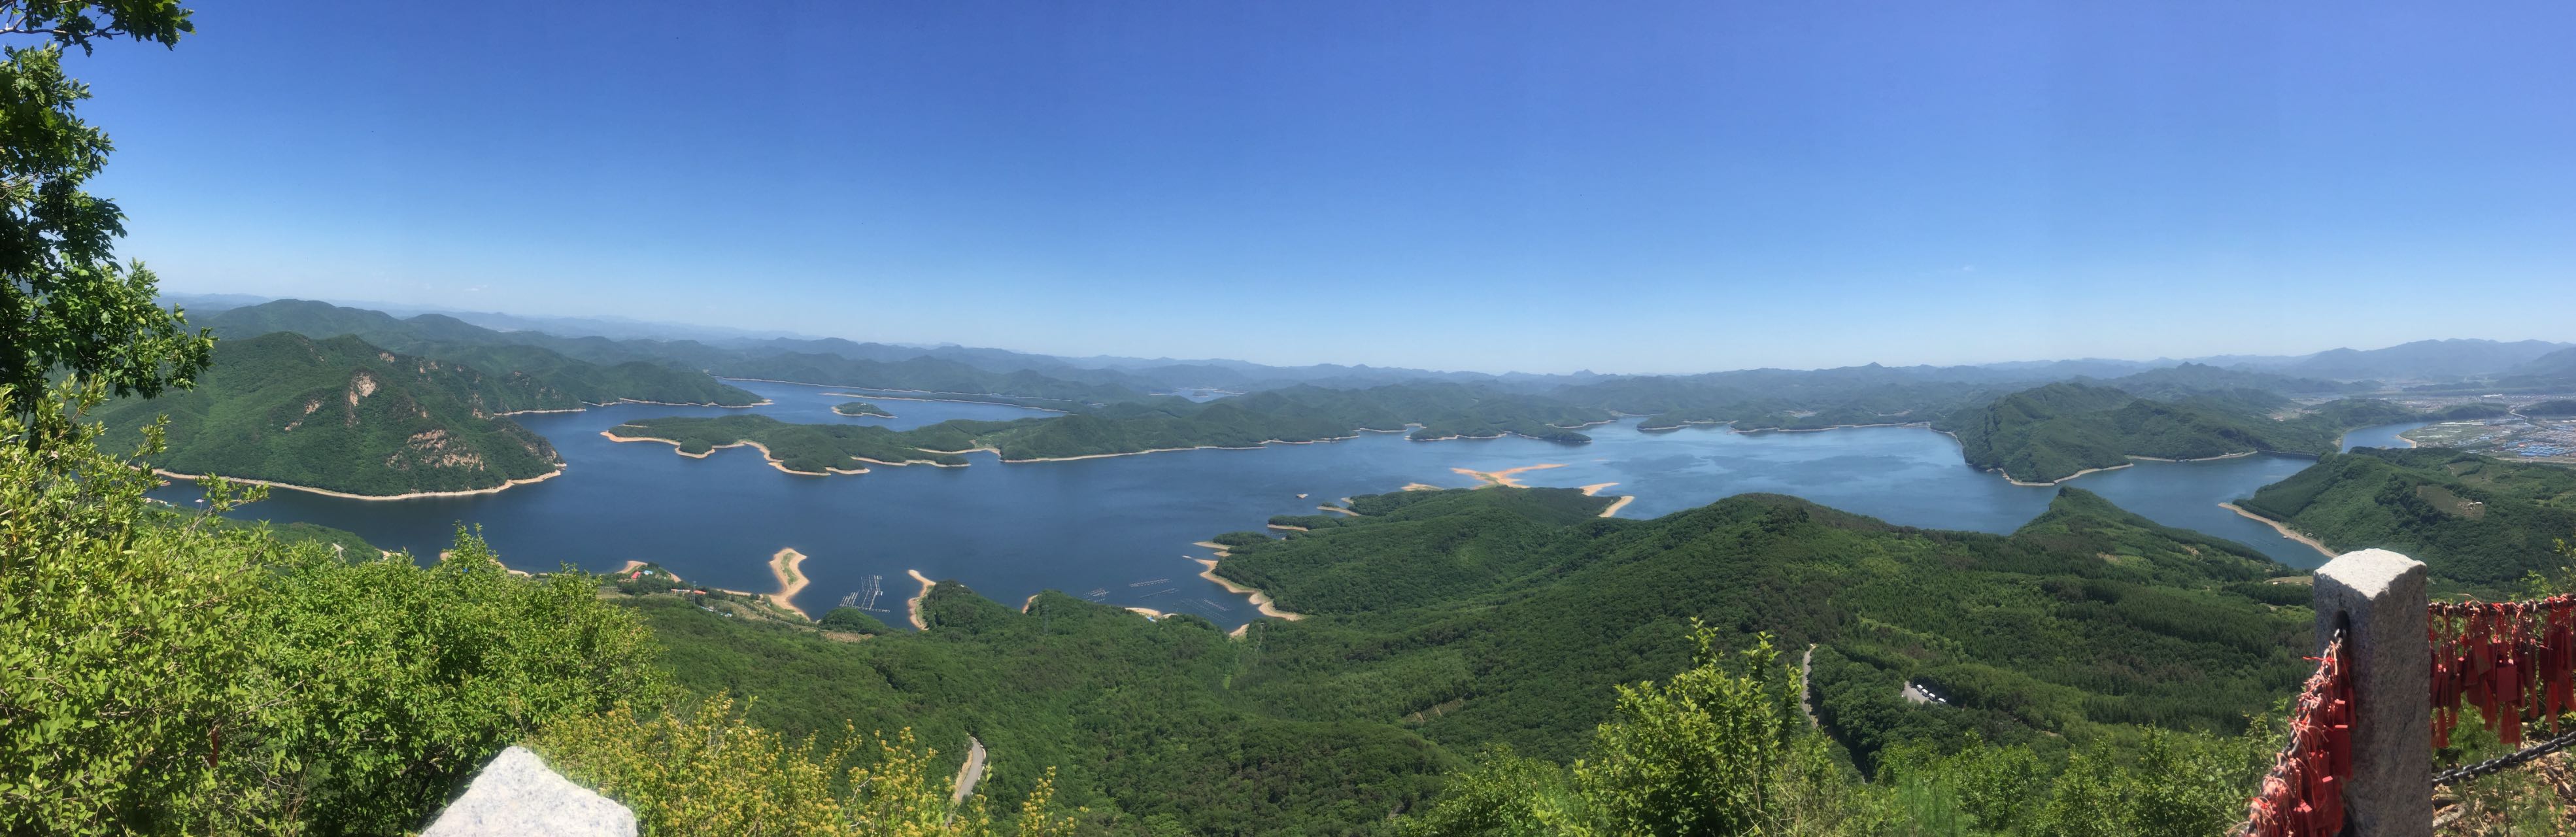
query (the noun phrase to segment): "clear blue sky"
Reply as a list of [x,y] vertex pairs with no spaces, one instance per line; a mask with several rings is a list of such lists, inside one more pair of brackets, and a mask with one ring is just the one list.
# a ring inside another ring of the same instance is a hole
[[206,4],[176,52],[118,43],[72,64],[98,96],[84,110],[119,146],[100,188],[132,214],[125,252],[157,267],[170,290],[369,300],[539,314],[594,314],[1038,351],[1491,369],[1638,371],[2306,351],[2435,337],[2576,338],[2576,4],[2084,3],[774,2],[746,8],[648,2],[390,4],[262,1]]

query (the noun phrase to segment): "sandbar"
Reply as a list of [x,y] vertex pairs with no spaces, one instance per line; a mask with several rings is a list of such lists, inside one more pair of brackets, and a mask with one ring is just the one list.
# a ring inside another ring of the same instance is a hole
[[808,556],[792,548],[782,548],[772,555],[769,565],[781,589],[767,597],[773,604],[811,620],[811,616],[792,603],[792,598],[809,585],[809,580],[799,572],[799,566]]
[[1291,621],[1302,620],[1306,615],[1280,610],[1269,596],[1255,588],[1238,584],[1215,574],[1219,561],[1207,559],[1191,559],[1204,565],[1205,569],[1199,576],[1216,583],[1233,593],[1246,596],[1261,614]]
[[2118,465],[2085,469],[2053,481],[2035,482],[2020,480],[2011,476],[2000,468],[1987,471],[2003,477],[2009,484],[2025,487],[2053,487],[2089,474],[2132,467],[2134,463],[2124,463]]
[[2232,503],[2222,503],[2218,505],[2239,515],[2265,524],[2273,528],[2284,537],[2309,546],[2328,558],[2335,558],[2337,554],[2321,542],[2291,528],[2285,523],[2251,512]]
[[907,573],[922,585],[920,593],[906,601],[910,623],[918,630],[927,630],[928,626],[923,618],[921,610],[923,601],[935,586],[935,582],[915,569],[908,569]]
[[1362,516],[1353,509],[1332,505],[1320,505],[1316,508],[1321,511],[1342,514],[1348,516]]
[[1479,471],[1463,467],[1451,468],[1453,472],[1473,478],[1487,486],[1498,485],[1519,488],[1528,487],[1518,480],[1517,475],[1529,471],[1565,467],[1565,463],[1543,463],[1491,471]]
[[1132,612],[1140,614],[1150,619],[1159,619],[1165,616],[1164,612],[1154,609],[1136,606],[1129,606],[1124,609]]
[[[568,467],[568,463],[557,463],[554,471],[534,477],[504,481],[501,485],[482,489],[414,492],[396,495],[363,495],[273,481],[248,478],[224,477],[228,482],[286,489],[340,498],[373,501],[391,501],[426,498],[471,496],[496,493],[517,486],[541,482],[562,474]],[[208,475],[187,474],[164,469],[154,468],[153,473],[164,478],[195,480],[208,479]]]
[[1617,498],[1614,502],[1599,513],[1598,517],[1606,518],[1613,517],[1621,509],[1636,499],[1636,495],[1624,495]]
[[1433,491],[1448,490],[1440,486],[1417,482],[1413,482],[1403,486],[1401,490],[1406,491]]

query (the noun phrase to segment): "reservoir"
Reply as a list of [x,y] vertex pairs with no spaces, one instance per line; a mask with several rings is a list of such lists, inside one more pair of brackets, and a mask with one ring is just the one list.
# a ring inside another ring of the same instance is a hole
[[[970,454],[967,468],[872,466],[867,474],[816,477],[781,473],[750,447],[721,449],[704,459],[681,458],[667,443],[612,443],[599,432],[628,420],[674,415],[723,415],[736,410],[631,404],[513,418],[551,440],[570,467],[555,478],[489,495],[366,502],[280,489],[236,516],[307,522],[354,531],[380,546],[429,556],[450,543],[458,524],[478,526],[506,563],[523,570],[550,571],[564,565],[605,573],[633,560],[659,562],[693,583],[758,593],[777,589],[766,561],[788,546],[810,556],[801,566],[811,583],[794,602],[817,617],[876,576],[885,592],[878,616],[901,625],[904,599],[919,590],[906,571],[956,581],[1005,604],[1049,588],[1113,604],[1198,614],[1230,628],[1255,616],[1248,602],[1197,576],[1210,552],[1191,544],[1221,532],[1262,529],[1271,515],[1310,514],[1341,497],[1398,490],[1410,482],[1470,488],[1478,481],[1451,469],[1487,471],[1555,463],[1517,475],[1525,485],[1570,487],[1617,482],[1603,494],[1636,496],[1617,516],[1648,519],[1747,492],[1779,492],[1908,526],[2008,533],[2044,511],[2056,489],[2016,486],[1965,465],[1952,438],[1917,426],[1749,433],[1699,427],[1645,434],[1633,418],[1585,429],[1595,442],[1567,445],[1515,437],[1413,443],[1399,434],[1368,433],[1347,441],[1234,450],[1197,450],[1006,465],[988,453]],[[2240,541],[2297,568],[2317,566],[2324,556],[2219,507],[2313,463],[2301,456],[2258,455],[2202,462],[2142,462],[2070,482],[2158,522]],[[894,418],[849,418],[832,413],[837,388],[737,381],[774,403],[750,409],[787,421],[876,423],[903,429],[955,418],[1006,419],[1042,413],[997,405],[871,398]],[[184,506],[196,491],[183,483],[155,494]]]

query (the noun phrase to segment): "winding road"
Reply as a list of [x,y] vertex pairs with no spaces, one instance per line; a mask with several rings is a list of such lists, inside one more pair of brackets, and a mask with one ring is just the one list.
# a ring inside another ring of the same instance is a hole
[[975,787],[983,777],[987,753],[985,746],[977,739],[970,735],[970,745],[965,762],[962,765],[953,784],[952,805],[962,804],[963,800],[972,794]]

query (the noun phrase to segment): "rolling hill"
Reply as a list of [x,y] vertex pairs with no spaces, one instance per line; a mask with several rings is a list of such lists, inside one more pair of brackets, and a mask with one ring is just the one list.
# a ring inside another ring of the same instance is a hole
[[2370,449],[2323,457],[2320,462],[2237,503],[2241,508],[2307,532],[2337,552],[2384,547],[2424,561],[2436,577],[2494,592],[2519,580],[2528,572],[2564,565],[2553,546],[2560,539],[2576,539],[2576,471],[2551,465],[2511,462],[2444,449]]
[[169,416],[168,451],[149,460],[154,467],[174,472],[254,479],[366,496],[496,489],[513,481],[545,477],[562,468],[562,461],[546,440],[497,414],[514,410],[566,408],[578,403],[523,376],[494,376],[463,365],[394,354],[348,336],[317,340],[288,332],[218,342],[213,366],[194,388],[151,399],[119,399],[91,416],[109,426],[117,444],[132,444],[139,428],[161,415]]
[[[205,319],[205,324],[227,340],[286,331],[316,338],[348,335],[398,353],[472,366],[487,373],[525,376],[538,385],[577,402],[559,408],[630,401],[672,404],[743,406],[758,402],[758,397],[694,369],[643,359],[647,353],[600,353],[593,344],[607,341],[558,338],[537,333],[492,331],[439,313],[400,318],[379,312],[300,300],[280,300],[226,310]],[[585,360],[565,353],[559,348],[588,349],[601,360]]]
[[[2260,581],[2289,571],[2238,545],[2154,525],[2081,490],[2063,490],[2049,512],[2010,536],[1904,529],[1782,496],[1746,495],[1646,522],[1595,517],[1607,500],[1570,490],[1491,488],[1357,497],[1347,525],[1279,539],[1242,538],[1215,571],[1232,580],[1268,585],[1302,621],[1263,620],[1238,641],[1193,615],[1154,620],[1050,591],[1014,608],[942,581],[922,604],[930,629],[849,643],[702,612],[675,598],[630,599],[650,621],[687,689],[755,696],[754,720],[795,734],[909,726],[934,743],[977,737],[1006,763],[1055,766],[1063,803],[1084,806],[1105,832],[1363,833],[1435,795],[1445,773],[1490,744],[1561,761],[1579,752],[1612,707],[1614,685],[1666,677],[1686,666],[1689,619],[1703,619],[1739,643],[1764,630],[1793,650],[1815,643],[1815,699],[1825,727],[1866,768],[1894,741],[1952,741],[1968,734],[2060,753],[2072,742],[2135,741],[2136,725],[2232,732],[2299,682],[2310,616],[2267,601],[2305,592]],[[1920,707],[1898,696],[1905,682],[1935,683],[1952,704]],[[1006,798],[1026,791],[1036,773],[997,771],[991,785]]]

